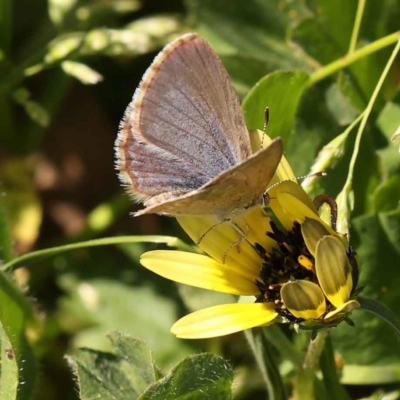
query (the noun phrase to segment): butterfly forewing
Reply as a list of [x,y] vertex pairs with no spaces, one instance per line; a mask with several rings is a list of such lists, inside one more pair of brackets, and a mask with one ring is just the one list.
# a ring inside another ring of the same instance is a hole
[[178,196],[195,189],[207,183],[211,178],[195,172],[191,166],[164,152],[160,152],[157,148],[151,145],[139,142],[137,138],[132,134],[130,120],[126,118],[120,128],[119,138],[123,138],[117,146],[118,156],[118,167],[120,177],[130,195],[136,200],[144,200],[163,193],[170,193]]
[[146,74],[133,100],[131,117],[133,134],[165,151],[190,164],[196,172],[215,176],[249,157],[251,150],[248,134],[239,100],[228,75],[218,56],[204,40],[195,34],[188,34],[170,44],[159,54]]

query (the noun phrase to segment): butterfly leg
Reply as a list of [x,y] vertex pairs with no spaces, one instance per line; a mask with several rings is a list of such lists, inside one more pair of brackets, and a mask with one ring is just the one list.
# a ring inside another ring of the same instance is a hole
[[246,239],[248,235],[250,230],[249,226],[246,221],[243,217],[242,222],[244,223],[245,229],[244,231],[237,223],[230,220],[231,225],[241,236],[232,243],[230,245],[223,255],[222,261],[224,265],[228,254],[232,248],[237,247],[239,253],[240,251],[240,244]]
[[219,226],[229,221],[229,219],[224,219],[222,220],[208,228],[200,237],[196,243],[198,246],[204,238],[210,231]]

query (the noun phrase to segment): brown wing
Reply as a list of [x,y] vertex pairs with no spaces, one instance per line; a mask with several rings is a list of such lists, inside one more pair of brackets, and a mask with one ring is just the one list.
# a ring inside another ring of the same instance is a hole
[[[239,100],[226,71],[218,56],[204,40],[195,34],[187,34],[168,45],[159,54],[144,76],[142,81],[125,113],[116,144],[117,156],[117,167],[121,172],[122,181],[142,198],[147,198],[170,191],[192,191],[194,183],[199,187],[216,176],[248,158],[251,154],[250,142]],[[155,181],[146,181],[148,173],[154,176]]]
[[190,165],[175,158],[151,145],[145,143],[139,142],[135,136],[131,134],[131,127],[130,122],[127,118],[121,127],[119,137],[124,139],[119,143],[117,143],[116,148],[118,156],[117,161],[117,168],[119,171],[119,176],[125,187],[134,200],[145,200],[163,193],[174,193],[175,197],[196,189],[207,183],[210,179],[210,176],[205,176],[192,169]]
[[234,214],[260,203],[262,196],[273,176],[279,164],[283,151],[282,139],[277,138],[266,148],[256,153],[242,163],[221,174],[200,188],[177,198],[173,198],[167,193],[153,198],[145,203],[146,209],[139,211],[136,215],[153,213],[173,215],[214,215],[221,219],[229,218]]

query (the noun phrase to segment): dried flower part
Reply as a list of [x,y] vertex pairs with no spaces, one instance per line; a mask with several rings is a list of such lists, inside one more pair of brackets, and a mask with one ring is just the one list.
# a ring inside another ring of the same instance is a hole
[[305,222],[301,225],[302,233],[304,240],[308,249],[313,256],[315,256],[316,248],[319,241],[323,236],[329,235],[328,230],[317,220],[306,217]]
[[347,257],[346,251],[340,240],[332,236],[324,236],[318,243],[316,249],[316,273],[322,289],[328,299],[335,307],[339,307],[349,300],[353,284],[351,272],[351,266]]
[[325,321],[329,322],[329,320],[334,320],[343,318],[352,311],[360,307],[360,303],[355,300],[349,300],[349,301],[343,304],[339,307],[332,311],[326,314],[324,318]]
[[282,301],[291,313],[291,314],[297,318],[306,319],[318,319],[326,312],[326,303],[324,295],[318,285],[312,282],[304,280],[297,280],[299,281],[290,282],[282,286],[281,293]]

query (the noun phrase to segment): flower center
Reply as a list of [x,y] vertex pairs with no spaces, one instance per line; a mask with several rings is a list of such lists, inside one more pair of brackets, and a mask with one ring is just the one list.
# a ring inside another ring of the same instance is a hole
[[293,322],[300,320],[293,316],[286,308],[281,297],[281,289],[284,284],[291,281],[304,280],[313,282],[318,284],[317,278],[313,270],[315,263],[314,257],[312,256],[307,248],[302,235],[300,223],[295,222],[291,231],[285,232],[281,231],[274,222],[270,221],[272,232],[267,232],[268,236],[277,242],[278,247],[273,249],[271,252],[267,252],[260,244],[256,243],[255,246],[258,253],[262,259],[262,266],[260,274],[260,281],[255,282],[260,291],[260,295],[257,299],[257,302],[275,303],[277,312],[282,316]]

